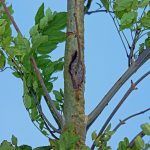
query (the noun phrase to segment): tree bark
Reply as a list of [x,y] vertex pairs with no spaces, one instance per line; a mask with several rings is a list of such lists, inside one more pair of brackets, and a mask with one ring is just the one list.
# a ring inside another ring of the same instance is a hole
[[67,37],[65,50],[64,81],[64,117],[65,121],[64,130],[67,130],[67,127],[71,125],[74,129],[74,133],[79,137],[79,141],[76,145],[76,149],[81,149],[81,146],[85,145],[86,129],[86,122],[84,108],[84,85],[85,75],[84,54],[84,0],[68,0],[67,5],[67,10],[68,14],[67,21]]

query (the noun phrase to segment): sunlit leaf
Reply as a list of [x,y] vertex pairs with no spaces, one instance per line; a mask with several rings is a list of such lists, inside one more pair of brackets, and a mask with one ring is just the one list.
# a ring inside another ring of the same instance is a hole
[[137,148],[142,149],[144,147],[144,143],[143,139],[139,136],[135,139],[135,144]]
[[146,123],[144,124],[142,124],[141,127],[143,131],[146,135],[150,135],[150,124]]

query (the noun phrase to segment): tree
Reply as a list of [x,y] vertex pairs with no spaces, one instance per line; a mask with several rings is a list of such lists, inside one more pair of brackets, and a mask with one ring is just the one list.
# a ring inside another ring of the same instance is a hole
[[[85,1],[83,0],[68,0],[68,5],[67,12],[52,12],[50,8],[44,11],[44,4],[41,5],[35,17],[35,25],[30,30],[30,39],[24,37],[12,16],[13,11],[11,6],[7,7],[4,0],[0,0],[1,4],[1,8],[0,31],[1,39],[0,43],[1,47],[0,54],[0,67],[3,72],[7,61],[13,71],[13,75],[23,81],[23,85],[24,91],[23,100],[32,122],[37,125],[38,129],[50,140],[50,146],[36,149],[51,149],[50,147],[54,149],[90,149],[85,144],[86,133],[91,126],[112,99],[112,98],[130,77],[149,59],[150,53],[150,34],[149,30],[150,26],[149,19],[150,19],[149,0],[144,0],[140,1],[134,0],[115,0],[117,1],[102,0],[98,3],[99,9],[94,11],[90,11],[92,0]],[[96,107],[89,115],[85,115],[84,105],[85,101],[84,94],[85,72],[84,55],[84,17],[86,14],[101,13],[101,12],[108,13],[112,18],[119,34],[125,49],[128,61],[128,68],[125,72],[108,92]],[[94,132],[92,134],[93,144],[91,148],[92,150],[96,147],[99,149],[112,149],[108,146],[108,142],[119,127],[131,118],[144,113],[150,110],[149,108],[134,114],[120,121],[120,123],[112,130],[110,122],[117,111],[132,91],[137,90],[136,86],[144,79],[148,76],[150,72],[148,71],[135,82],[131,81],[131,85],[130,87],[121,100],[112,112],[98,133]],[[145,143],[142,138],[146,135],[150,135],[150,125],[147,123],[141,125],[141,132],[137,134],[133,140],[129,142],[128,138],[126,138],[120,142],[118,148],[120,150],[129,149],[148,149],[150,145]],[[65,41],[66,43],[65,55],[56,61],[52,61],[50,58],[50,53],[57,48],[57,44]],[[53,82],[58,79],[54,75],[55,72],[63,70],[64,67],[64,90],[60,89],[59,91],[53,89]],[[27,145],[18,146],[16,137],[12,135],[12,144],[6,141],[1,144],[1,149],[33,149]],[[42,110],[41,101],[42,97],[46,102],[48,107],[58,126],[58,128],[53,126],[51,122],[46,117]],[[133,37],[132,44],[129,44],[125,33],[126,29],[130,31]],[[11,23],[19,34],[15,37],[12,34]],[[55,100],[52,100],[49,94],[52,91],[55,96]],[[67,29],[66,33],[62,30],[66,28]],[[125,43],[123,37],[126,40],[127,44]]]

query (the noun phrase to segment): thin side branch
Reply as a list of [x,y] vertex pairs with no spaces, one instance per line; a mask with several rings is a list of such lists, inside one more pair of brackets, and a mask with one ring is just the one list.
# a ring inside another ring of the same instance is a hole
[[[121,106],[125,101],[131,93],[132,91],[137,89],[136,86],[144,79],[150,74],[150,71],[149,71],[146,73],[141,77],[134,83],[132,82],[134,81],[131,81],[131,85],[130,87],[125,94],[118,104],[114,109],[107,119],[99,132],[97,136],[97,138],[102,134],[108,125],[110,121],[116,113]],[[127,120],[131,118],[140,114],[144,113],[145,111],[143,112],[142,110],[142,112],[135,114],[125,119],[127,119]],[[93,149],[95,146],[95,142],[93,142],[92,147]],[[150,108],[147,110],[146,111],[150,110]],[[123,121],[122,124],[124,123]]]
[[121,106],[129,96],[130,95],[132,91],[136,90],[136,86],[144,79],[149,75],[150,75],[150,71],[149,71],[146,73],[135,82],[136,83],[131,82],[131,86],[130,87],[125,94],[118,104],[114,109],[110,115],[107,119],[103,126],[102,127],[98,135],[98,136],[102,134],[109,123],[110,121]]
[[88,0],[87,5],[85,7],[85,15],[87,13],[91,6],[93,0]]
[[148,108],[144,110],[137,113],[133,114],[122,120],[119,120],[121,121],[117,124],[119,125],[115,125],[117,126],[112,130],[115,132],[120,128],[120,126],[124,125],[126,122],[127,121],[135,117],[143,114],[149,111],[150,111],[150,108]]
[[57,110],[54,104],[54,103],[51,98],[44,83],[43,78],[42,79],[41,75],[40,71],[39,71],[36,63],[33,57],[31,57],[31,62],[33,67],[38,79],[43,91],[47,105],[48,104],[50,103],[51,104],[47,106],[49,106],[53,116],[58,124],[59,126],[60,128],[63,123],[62,117]]
[[87,129],[89,128],[101,113],[111,100],[113,97],[118,91],[127,80],[142,66],[150,57],[150,47],[146,49],[143,52],[137,59],[125,72],[113,86],[103,98],[100,102],[95,108],[88,116],[88,120]]
[[130,66],[132,64],[133,58],[135,47],[136,44],[139,38],[139,36],[141,32],[141,30],[137,29],[135,33],[135,34],[132,44],[130,48],[130,52],[128,60],[128,66]]
[[115,16],[114,18],[111,13],[109,13],[113,21],[118,34],[120,38],[126,53],[127,58],[129,58],[128,50],[127,49],[121,34],[117,25],[117,24],[115,20]]
[[99,10],[87,11],[86,13],[87,15],[91,15],[92,14],[101,12],[110,13],[115,13],[112,11],[110,11],[98,9]]
[[[36,94],[32,92],[33,93],[31,93],[33,97],[38,110],[41,116],[44,121],[45,125],[47,125],[51,128],[52,128],[54,132],[59,133],[60,133],[60,130],[55,128],[49,121],[43,112],[41,105],[37,99]],[[48,127],[50,134],[52,132]]]
[[[42,88],[45,95],[47,104],[50,104],[50,109],[53,116],[58,124],[59,128],[61,126],[63,121],[62,117],[57,110],[48,92],[43,80],[41,76],[40,71],[39,71],[35,61],[33,57],[31,57],[32,66],[34,67],[36,74],[40,83]],[[12,23],[16,31],[23,36],[13,17],[11,15],[6,5],[4,0],[0,0],[0,1],[2,4],[4,8],[4,10],[8,17]]]
[[4,10],[8,17],[11,21],[16,31],[21,34],[21,32],[14,19],[11,15],[5,3],[5,0],[0,0],[0,1],[2,4],[4,8]]

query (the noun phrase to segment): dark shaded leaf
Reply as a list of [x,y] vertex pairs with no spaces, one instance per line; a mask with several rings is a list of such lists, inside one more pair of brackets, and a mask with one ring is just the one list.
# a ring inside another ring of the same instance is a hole
[[35,24],[38,24],[40,21],[44,16],[44,3],[42,3],[42,4],[39,8],[36,14],[35,19]]

